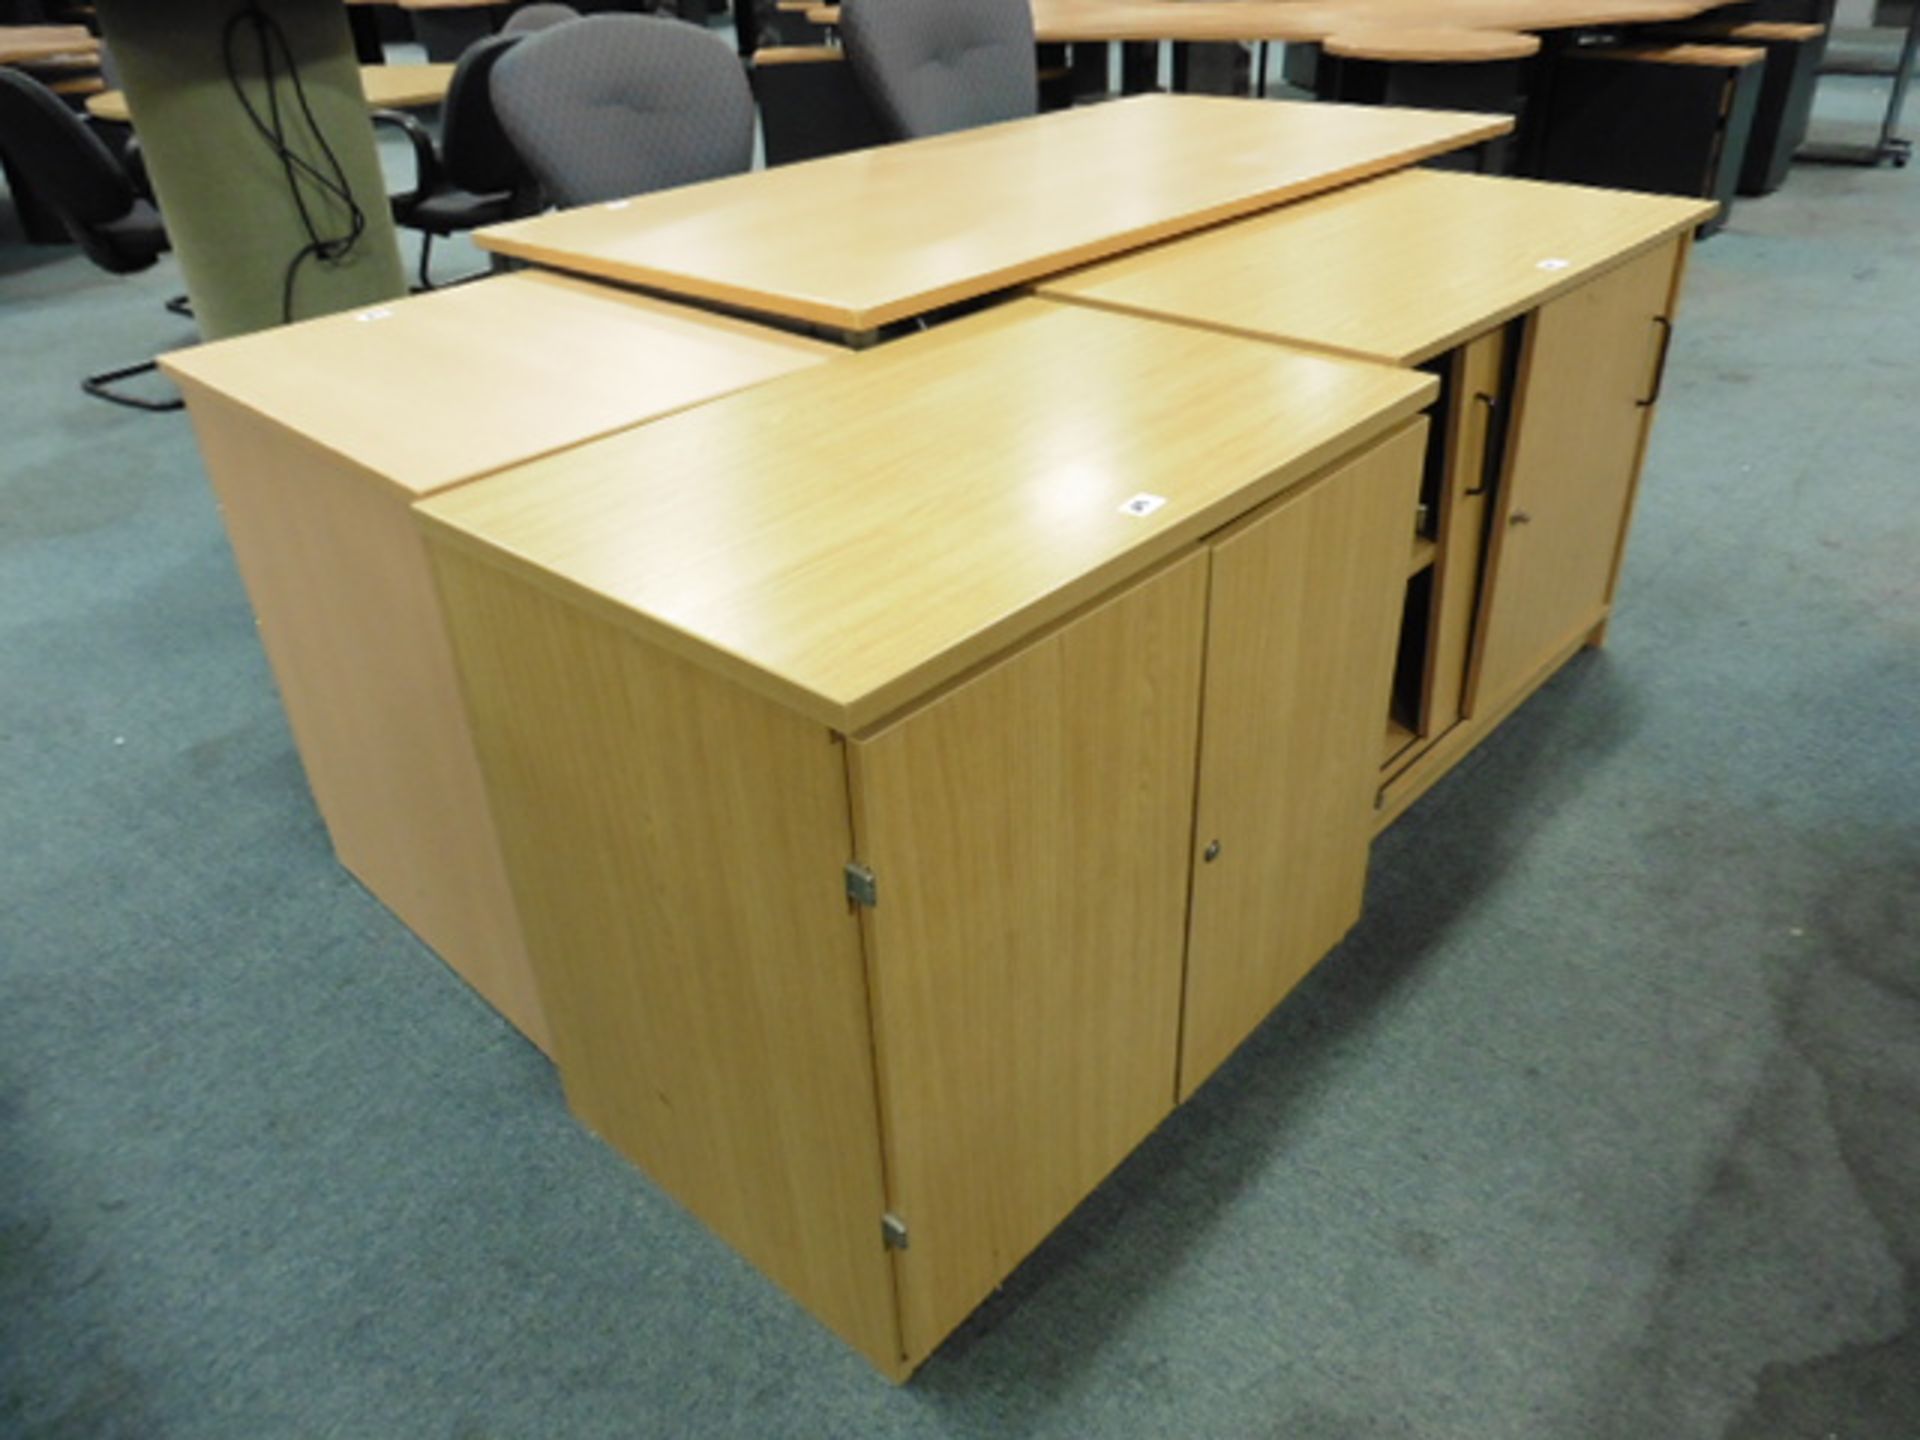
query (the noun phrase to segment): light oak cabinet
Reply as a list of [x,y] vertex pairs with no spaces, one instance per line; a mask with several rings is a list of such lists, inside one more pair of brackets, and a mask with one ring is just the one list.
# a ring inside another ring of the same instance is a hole
[[1611,607],[1651,419],[1672,334],[1674,305],[1688,241],[1676,235],[1441,356],[1446,385],[1441,405],[1452,440],[1427,476],[1441,538],[1429,570],[1410,576],[1376,823],[1388,824],[1580,648],[1600,642]]
[[1596,278],[1541,307],[1525,321],[1508,451],[1490,541],[1479,634],[1467,710],[1496,707],[1602,622],[1609,604],[1643,447],[1672,325],[1671,311],[1679,244],[1674,240]]
[[[550,1048],[549,1031],[493,830],[439,607],[410,506],[491,472],[822,361],[835,352],[792,336],[562,277],[528,272],[175,352],[160,363],[180,385],[310,788],[339,861],[471,986],[538,1046]],[[551,386],[555,353],[570,360],[564,392]]]
[[1044,283],[1047,297],[1426,369],[1443,383],[1418,503],[1405,514],[1400,639],[1376,758],[1377,826],[1390,823],[1580,647],[1604,635],[1691,232],[1713,209],[1699,201],[1431,171],[1408,171]]
[[[571,1104],[582,1118],[889,1375],[906,1375],[1212,1068],[1358,916],[1376,758],[1363,721],[1383,706],[1403,562],[1389,561],[1419,480],[1430,378],[1097,312],[1027,301],[512,472],[422,507],[487,780]],[[847,485],[848,464],[893,477],[883,494]],[[928,447],[928,425],[964,430],[968,447]]]
[[1385,562],[1417,482],[1423,425],[1411,425],[936,701],[848,749],[856,849],[882,889],[863,911],[891,1208],[910,1220],[912,1243],[897,1256],[904,1350],[924,1355],[1180,1101],[1188,1096],[1359,918],[1369,844],[1374,756],[1366,722],[1379,713],[1387,686],[1399,568]]

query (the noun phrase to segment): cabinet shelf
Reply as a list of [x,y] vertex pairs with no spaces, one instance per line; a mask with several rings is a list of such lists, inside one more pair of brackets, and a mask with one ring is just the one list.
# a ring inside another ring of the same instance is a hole
[[1415,731],[1396,718],[1389,716],[1382,755],[1382,766],[1388,765],[1418,739]]
[[1433,565],[1437,552],[1437,543],[1432,537],[1416,535],[1413,541],[1409,558],[1408,575],[1412,576]]

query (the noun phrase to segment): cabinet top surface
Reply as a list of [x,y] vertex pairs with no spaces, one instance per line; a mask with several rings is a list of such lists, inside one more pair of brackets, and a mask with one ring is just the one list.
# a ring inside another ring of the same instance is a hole
[[1405,165],[1512,129],[1509,116],[1158,94],[1074,109],[902,144],[889,145],[508,223],[477,232],[482,246],[531,261],[849,330],[866,330],[1205,225]]
[[1400,363],[1417,363],[1540,303],[1597,272],[1689,229],[1715,212],[1710,201],[1418,169],[1399,173],[1046,282],[1042,293]]
[[163,357],[161,366],[193,395],[197,388],[219,393],[376,474],[406,495],[425,494],[842,354],[837,348],[566,277],[531,273],[483,280],[379,306],[204,345]]
[[[425,501],[417,511],[440,540],[477,551],[653,640],[844,731],[860,730],[1335,460],[1432,400],[1431,377],[1083,308],[1028,299],[548,458]],[[1126,502],[1154,496],[1136,515]]]

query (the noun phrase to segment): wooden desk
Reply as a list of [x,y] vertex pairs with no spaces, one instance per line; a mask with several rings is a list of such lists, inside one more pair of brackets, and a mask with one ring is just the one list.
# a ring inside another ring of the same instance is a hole
[[1391,646],[1431,377],[1082,308],[1021,301],[435,497],[421,505],[488,784],[571,1103],[582,1118],[889,1375],[903,1377],[1171,1109],[1359,915],[1376,759],[1370,720],[1384,707]]
[[1529,32],[1684,19],[1725,4],[1730,0],[1032,0],[1037,39],[1043,43],[1123,41],[1215,42],[1272,40],[1317,42],[1343,30],[1394,28],[1478,29]]
[[1443,376],[1443,442],[1423,493],[1429,523],[1413,534],[1402,659],[1381,758],[1380,824],[1389,823],[1585,643],[1599,643],[1609,615],[1692,228],[1714,211],[1703,201],[1415,170],[1048,282],[1046,296],[1426,368]]
[[[455,65],[449,64],[367,65],[360,68],[361,82],[369,109],[410,108],[439,104],[445,97]],[[131,124],[132,115],[123,91],[112,90],[93,96],[86,102],[89,113],[98,120]]]
[[1515,31],[1375,24],[1368,26],[1352,26],[1328,35],[1322,45],[1327,53],[1338,57],[1385,62],[1407,62],[1425,64],[1472,64],[1528,58],[1540,51],[1539,37]]
[[184,394],[311,788],[341,862],[499,1010],[544,1048],[549,1038],[488,813],[426,562],[408,510],[411,503],[499,469],[814,363],[835,352],[796,339],[559,277],[529,274],[490,280],[169,355],[161,361]]
[[884,325],[1121,251],[1402,166],[1507,132],[1509,117],[1179,96],[1142,97],[814,161],[623,201],[575,209],[483,229],[475,237],[484,248],[530,261],[866,336]]
[[69,59],[84,59],[98,62],[99,42],[82,26],[0,26],[0,64],[16,64],[27,65]]

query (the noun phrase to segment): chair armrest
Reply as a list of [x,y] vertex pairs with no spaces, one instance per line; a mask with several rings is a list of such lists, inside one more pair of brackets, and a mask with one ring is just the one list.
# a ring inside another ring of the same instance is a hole
[[441,161],[431,135],[416,117],[398,110],[382,109],[370,112],[374,126],[386,125],[398,128],[411,144],[415,163],[415,179],[412,189],[392,194],[388,198],[396,217],[400,217],[423,197],[440,187],[443,178]]
[[144,159],[143,151],[137,136],[129,135],[124,142],[120,157],[124,168],[136,194],[150,203],[157,203]]

